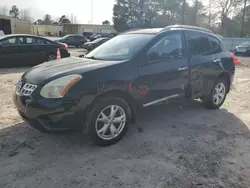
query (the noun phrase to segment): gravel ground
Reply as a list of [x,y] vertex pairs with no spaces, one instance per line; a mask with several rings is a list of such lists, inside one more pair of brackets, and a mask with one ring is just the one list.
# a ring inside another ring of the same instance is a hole
[[[57,187],[64,188],[79,188],[88,187],[99,188],[104,187],[115,188],[119,187],[134,188],[138,187],[149,188],[191,188],[195,187],[202,188],[220,187],[231,188],[250,187],[250,136],[249,132],[250,124],[250,69],[246,66],[237,67],[234,87],[222,108],[218,110],[205,110],[198,101],[191,102],[185,101],[179,102],[177,101],[167,105],[162,105],[144,109],[140,114],[136,125],[131,126],[124,139],[115,145],[103,148],[89,145],[79,133],[59,135],[50,135],[41,133],[21,121],[12,103],[11,97],[16,82],[25,69],[0,70],[0,103],[1,107],[0,120],[0,188],[45,188],[53,188]],[[247,64],[249,59],[243,59]]]

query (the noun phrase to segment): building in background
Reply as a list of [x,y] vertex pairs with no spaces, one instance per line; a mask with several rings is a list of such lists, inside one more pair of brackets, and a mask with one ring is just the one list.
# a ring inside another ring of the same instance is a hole
[[88,37],[94,34],[100,34],[104,35],[115,34],[117,33],[115,29],[114,29],[112,25],[104,25],[82,24],[64,24],[63,26],[57,25],[35,25],[31,22],[20,19],[12,18],[14,17],[0,15],[0,30],[3,30],[5,34],[32,34],[42,36],[53,36],[60,37],[69,34],[76,34],[83,35],[87,37]]
[[33,26],[33,24],[31,22],[20,19],[18,19],[8,16],[0,15],[0,30],[4,31],[5,34],[32,34]]
[[33,27],[32,34],[42,36],[54,36],[59,37],[63,36],[63,26],[55,25],[33,25]]
[[63,27],[63,31],[64,35],[71,34],[76,34],[83,35],[87,37],[94,34],[114,34],[118,32],[112,27],[114,26],[110,25],[102,25],[84,24],[64,24]]

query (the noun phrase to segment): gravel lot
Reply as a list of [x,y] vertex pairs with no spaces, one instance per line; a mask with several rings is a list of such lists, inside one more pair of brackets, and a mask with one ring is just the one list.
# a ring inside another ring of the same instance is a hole
[[[40,133],[21,121],[12,103],[11,97],[16,83],[25,68],[0,70],[0,104],[1,108],[0,119],[0,188],[7,188],[58,188],[93,188],[114,188],[121,187],[166,188],[170,187],[179,188],[191,188],[195,187],[202,188],[220,187],[231,188],[250,187],[250,136],[249,132],[250,124],[250,68],[246,66],[237,67],[234,87],[222,108],[218,110],[206,110],[199,102],[177,101],[167,105],[162,105],[144,109],[140,114],[136,125],[131,126],[125,137],[116,145],[103,148],[89,145],[80,134],[51,135]],[[245,63],[250,63],[250,59],[244,58]]]

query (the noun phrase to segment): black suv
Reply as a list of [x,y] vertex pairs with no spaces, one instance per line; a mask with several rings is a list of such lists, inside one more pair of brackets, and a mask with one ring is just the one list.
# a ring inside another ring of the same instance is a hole
[[224,48],[220,37],[207,30],[201,28],[188,26],[169,26],[162,29],[149,29],[129,31],[119,35],[108,41],[91,52],[83,58],[73,57],[45,63],[34,67],[24,73],[17,85],[13,99],[19,113],[23,119],[33,126],[42,130],[56,131],[80,128],[95,143],[101,145],[110,145],[120,140],[126,131],[129,123],[135,123],[135,118],[138,107],[147,107],[173,98],[184,97],[190,99],[200,98],[207,109],[217,109],[222,105],[230,89],[235,71],[235,67],[231,55]]
[[55,41],[57,42],[64,43],[71,46],[80,47],[84,45],[85,42],[86,44],[87,40],[84,36],[78,35],[67,35],[62,38]]

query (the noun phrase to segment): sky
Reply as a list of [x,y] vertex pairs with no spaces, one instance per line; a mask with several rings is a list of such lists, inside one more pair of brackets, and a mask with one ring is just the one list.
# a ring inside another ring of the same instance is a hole
[[84,24],[91,23],[91,1],[93,2],[93,24],[101,24],[104,20],[108,20],[112,22],[113,7],[115,0],[58,0],[0,0],[0,7],[6,6],[10,9],[12,5],[16,5],[20,9],[28,9],[32,15],[35,20],[43,18],[45,14],[50,14],[54,19],[58,18],[63,15],[69,15],[73,14],[77,18],[78,22]]

